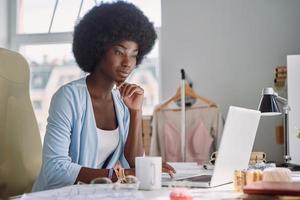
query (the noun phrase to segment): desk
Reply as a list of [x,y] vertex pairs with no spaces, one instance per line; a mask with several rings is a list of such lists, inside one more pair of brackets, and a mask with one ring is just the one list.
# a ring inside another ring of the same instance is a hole
[[[27,194],[27,196],[12,198],[20,200],[25,200],[50,199],[48,200],[59,199],[57,198],[53,198],[53,195],[64,195],[65,198],[59,198],[66,200],[78,200],[82,199],[87,200],[91,200],[98,199],[105,200],[105,198],[99,198],[99,192],[103,197],[103,194],[117,192],[116,190],[109,190],[103,191],[103,187],[100,185],[71,185],[73,186],[68,186],[58,189],[39,192],[35,193]],[[198,188],[190,189],[190,192],[194,195],[194,200],[201,199],[209,200],[224,199],[237,199],[244,194],[233,191],[233,184],[227,184],[225,185],[213,188]],[[135,195],[137,196],[136,200],[168,200],[172,188],[164,187],[158,190],[148,191],[141,191],[131,190],[133,195],[131,197]],[[246,199],[280,199],[273,196],[263,196],[262,198],[254,197],[252,198],[248,196]],[[292,175],[293,181],[300,181],[300,172],[293,172]],[[83,197],[79,198],[78,191],[88,194],[90,198],[85,198],[83,193]],[[114,198],[117,199],[126,199],[125,196],[121,196],[125,198]],[[130,197],[127,199],[131,200],[135,199]],[[96,193],[95,195],[92,193]]]
[[[95,200],[104,199],[105,192],[108,196],[112,194],[112,192],[117,193],[117,190],[102,190],[101,186],[97,185],[72,185],[74,186],[69,186],[58,189],[28,194],[22,197],[14,198],[15,199],[23,200],[52,199],[57,199],[58,196],[63,198],[58,199],[75,200],[82,200],[80,199],[89,200]],[[213,199],[234,199],[240,197],[243,193],[234,192],[232,183],[218,187],[205,189],[190,189],[190,192],[194,195],[194,200],[199,199],[204,199],[208,200]],[[123,196],[115,197],[111,199],[126,199],[130,200],[134,199],[139,200],[168,200],[172,188],[164,187],[158,190],[148,191],[128,191],[132,194],[125,193],[120,190]],[[79,189],[82,194],[78,194]],[[96,194],[90,194],[94,192]],[[94,191],[97,190],[97,192]]]
[[[199,199],[203,199],[207,200],[214,199],[214,200],[219,199],[234,199],[239,197],[243,195],[243,193],[235,192],[233,189],[233,184],[229,184],[225,185],[213,188],[196,188],[190,189],[190,191],[193,195],[194,196],[194,200]],[[172,188],[171,188],[164,187],[159,190],[149,191],[142,191],[143,194],[146,200],[164,200],[169,199],[170,191],[171,193]]]

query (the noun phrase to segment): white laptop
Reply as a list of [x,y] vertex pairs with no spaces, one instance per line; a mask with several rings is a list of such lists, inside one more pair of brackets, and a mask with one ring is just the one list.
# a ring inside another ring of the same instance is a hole
[[256,133],[261,115],[260,111],[243,108],[232,106],[230,106],[226,120],[225,126],[223,132],[221,142],[218,151],[216,162],[213,170],[207,170],[203,169],[193,175],[190,174],[184,178],[184,174],[176,174],[176,179],[167,178],[163,176],[162,182],[163,186],[176,185],[182,185],[183,180],[186,186],[193,187],[213,187],[225,184],[232,182],[234,170],[238,170],[247,169],[256,134]]

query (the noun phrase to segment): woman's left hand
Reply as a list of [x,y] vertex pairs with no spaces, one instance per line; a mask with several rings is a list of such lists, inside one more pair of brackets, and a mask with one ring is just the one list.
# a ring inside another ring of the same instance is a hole
[[144,96],[144,90],[139,86],[135,84],[124,83],[120,86],[119,90],[126,106],[131,110],[141,110]]

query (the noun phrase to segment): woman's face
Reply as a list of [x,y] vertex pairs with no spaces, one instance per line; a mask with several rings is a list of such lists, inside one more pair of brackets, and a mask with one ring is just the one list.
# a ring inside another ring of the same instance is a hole
[[118,84],[123,83],[136,66],[136,61],[138,53],[138,44],[132,41],[123,41],[121,42],[116,44],[109,48],[106,52],[101,63],[100,62],[99,70]]

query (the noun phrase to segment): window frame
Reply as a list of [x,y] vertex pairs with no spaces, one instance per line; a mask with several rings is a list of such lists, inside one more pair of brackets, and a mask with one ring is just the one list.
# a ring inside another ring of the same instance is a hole
[[[18,15],[17,11],[18,5],[17,7],[18,0],[7,0],[9,14],[8,17],[8,47],[13,50],[18,51],[22,45],[30,45],[53,44],[64,44],[68,43],[72,44],[73,38],[73,31],[67,32],[60,32],[54,33],[56,32],[44,33],[31,33],[23,34],[17,33],[17,29],[18,21],[17,22]],[[154,27],[157,34],[157,40],[159,41],[158,50],[158,64],[156,73],[157,73],[158,86],[159,90],[158,93],[158,97],[159,103],[161,100],[161,63],[162,59],[161,58],[161,27]]]
[[72,43],[73,34],[72,32],[68,32],[46,33],[35,33],[23,34],[17,33],[17,23],[18,25],[17,16],[17,0],[10,0],[9,2],[8,0],[9,14],[9,29],[8,27],[9,33],[9,45],[11,49],[18,51],[20,47],[20,46],[25,45],[32,44],[30,45],[47,44],[57,44],[68,43]]

